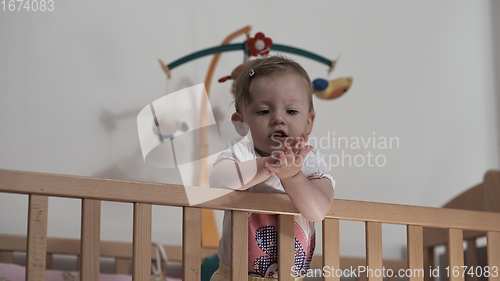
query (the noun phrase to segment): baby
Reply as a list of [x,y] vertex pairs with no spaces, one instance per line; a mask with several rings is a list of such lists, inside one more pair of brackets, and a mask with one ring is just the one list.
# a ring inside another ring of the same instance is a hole
[[[235,105],[236,111],[231,118],[237,131],[242,131],[242,124],[249,128],[246,141],[232,142],[230,147],[219,154],[210,176],[210,187],[273,193],[286,193],[302,216],[295,216],[295,273],[309,269],[315,245],[315,230],[313,222],[322,221],[330,208],[334,194],[334,181],[329,168],[321,160],[321,154],[306,143],[312,130],[315,116],[312,100],[313,87],[309,76],[299,64],[282,57],[274,56],[247,62],[235,85]],[[261,280],[278,277],[277,236],[277,215],[249,213],[249,231],[248,266],[249,280]],[[220,261],[219,269],[213,274],[211,281],[230,280],[231,252],[231,213],[226,210],[223,222],[223,231],[218,250]],[[282,269],[280,274],[293,274],[290,269]]]

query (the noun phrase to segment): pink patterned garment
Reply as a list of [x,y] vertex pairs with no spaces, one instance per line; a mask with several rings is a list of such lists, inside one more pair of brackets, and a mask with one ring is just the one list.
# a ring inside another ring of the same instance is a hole
[[[277,242],[277,215],[251,213],[249,217],[248,264],[248,270],[249,274],[257,275],[261,277],[270,278],[278,278]],[[310,263],[314,252],[315,242],[315,234],[309,240],[305,233],[309,233],[308,229],[304,230],[295,220],[295,273],[298,274],[300,270],[306,270],[310,268]],[[306,221],[305,227],[309,228],[309,222]]]

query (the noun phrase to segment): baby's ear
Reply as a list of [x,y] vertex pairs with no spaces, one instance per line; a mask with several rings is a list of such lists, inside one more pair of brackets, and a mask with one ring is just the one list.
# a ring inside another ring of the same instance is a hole
[[306,132],[307,135],[311,134],[313,127],[314,122],[316,114],[314,110],[310,112],[309,113],[307,125]]
[[243,117],[241,113],[237,112],[234,112],[231,117],[231,120],[234,127],[236,131],[240,136],[244,136],[248,133],[246,128],[248,127],[243,121]]

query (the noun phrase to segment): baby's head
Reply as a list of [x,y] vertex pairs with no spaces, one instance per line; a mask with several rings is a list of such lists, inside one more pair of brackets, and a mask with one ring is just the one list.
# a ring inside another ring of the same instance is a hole
[[231,120],[246,123],[250,129],[255,148],[263,156],[268,156],[274,151],[280,149],[285,141],[297,138],[311,133],[315,115],[312,99],[313,87],[307,72],[297,63],[280,56],[273,56],[265,58],[257,59],[247,62],[236,82],[235,89],[235,104],[236,112],[232,115]]
[[[242,71],[235,83],[235,111],[241,113],[243,108],[248,107],[252,101],[252,96],[250,92],[250,86],[255,79],[265,77],[291,76],[299,80],[303,85],[307,95],[309,106],[309,111],[313,111],[313,94],[314,88],[309,76],[303,67],[297,63],[291,60],[281,56],[272,56],[270,57],[260,58],[246,62]],[[253,70],[253,75],[249,75],[251,70]]]

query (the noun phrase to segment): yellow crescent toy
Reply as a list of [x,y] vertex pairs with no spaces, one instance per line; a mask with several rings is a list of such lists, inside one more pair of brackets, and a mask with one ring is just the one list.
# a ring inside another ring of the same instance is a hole
[[330,100],[338,98],[348,91],[351,86],[353,81],[353,77],[345,77],[339,78],[333,80],[327,81],[324,79],[319,78],[314,80],[313,83],[315,90],[314,94],[320,99],[326,100]]

